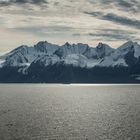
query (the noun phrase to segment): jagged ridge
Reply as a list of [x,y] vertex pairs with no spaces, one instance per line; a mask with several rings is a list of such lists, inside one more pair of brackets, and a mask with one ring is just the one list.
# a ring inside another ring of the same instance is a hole
[[[104,74],[105,76],[105,69],[109,69],[110,73],[112,73],[111,69],[116,70],[122,68],[127,69],[128,75],[136,74],[139,75],[140,63],[140,45],[135,42],[129,41],[123,44],[123,45],[116,49],[112,48],[108,45],[107,44],[99,43],[95,48],[88,46],[90,45],[80,43],[76,44],[69,44],[68,42],[61,46],[49,43],[46,41],[42,41],[33,46],[29,47],[27,45],[23,45],[0,57],[0,64],[1,70],[6,69],[13,69],[23,76],[26,75],[34,76],[35,74],[34,68],[40,70],[36,72],[40,73],[43,70],[42,74],[45,74],[45,70],[49,74],[48,69],[45,68],[49,68],[52,70],[51,68],[54,67],[58,69],[63,67],[62,71],[69,67],[76,69],[84,69],[87,71],[92,71],[98,68],[100,72],[97,74]],[[53,79],[58,77],[58,76],[62,74],[61,70]],[[89,75],[93,75],[95,72],[92,74],[90,73]],[[39,79],[40,75],[38,75]],[[55,73],[56,70],[53,72]]]

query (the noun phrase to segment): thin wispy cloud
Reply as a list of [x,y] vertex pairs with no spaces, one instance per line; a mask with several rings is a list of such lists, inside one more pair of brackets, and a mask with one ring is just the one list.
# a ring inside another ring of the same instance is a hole
[[108,28],[104,29],[100,29],[95,31],[97,32],[91,33],[88,34],[88,35],[93,37],[94,38],[98,38],[98,39],[102,38],[103,42],[105,40],[115,41],[120,40],[124,41],[128,40],[126,41],[131,40],[138,40],[138,38],[134,36],[135,32],[131,32],[126,30],[108,29],[110,28],[106,29]]
[[48,36],[52,34],[55,35],[57,34],[60,35],[63,33],[64,35],[66,32],[70,33],[68,32],[73,32],[74,28],[67,26],[53,26],[49,25],[51,26],[34,26],[22,27],[12,28],[8,29],[11,30],[21,33],[19,32],[23,32],[31,34],[35,34],[39,36],[45,36],[43,35]]

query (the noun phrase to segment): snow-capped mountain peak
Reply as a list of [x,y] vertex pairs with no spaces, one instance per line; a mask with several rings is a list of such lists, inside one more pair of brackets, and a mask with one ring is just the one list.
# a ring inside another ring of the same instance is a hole
[[67,42],[63,45],[66,46],[70,46],[72,45],[68,42]]
[[58,48],[60,46],[53,44],[49,43],[46,41],[41,41],[39,42],[35,45],[34,46],[35,50],[40,52],[50,54],[50,55],[54,53]]
[[130,48],[136,44],[136,43],[132,41],[129,41],[125,43],[118,48],[118,50],[125,50]]
[[137,59],[140,55],[140,46],[137,42],[129,41],[120,46],[117,50],[120,54],[124,56],[125,55],[129,52],[132,51],[134,51],[134,55]]
[[28,47],[27,45],[22,45],[18,47],[11,51],[12,54],[12,52],[21,51],[25,51],[29,48]]
[[109,55],[114,52],[114,49],[109,46],[110,45],[104,44],[100,42],[96,47],[97,57],[98,58],[104,58],[104,57]]
[[134,57],[133,61],[134,60],[140,56],[140,45],[135,42],[129,41],[127,42],[117,49],[112,48],[108,45],[103,43],[99,43],[95,48],[88,46],[90,45],[80,43],[76,44],[71,44],[67,42],[64,45],[60,46],[53,44],[49,43],[46,41],[41,41],[36,44],[36,45],[29,47],[27,45],[23,45],[0,57],[1,67],[4,66],[12,66],[16,67],[25,66],[29,67],[31,63],[44,63],[45,66],[59,62],[65,62],[65,64],[72,64],[72,62],[74,66],[80,66],[91,67],[89,68],[96,66],[111,66],[122,65],[127,66],[126,60],[129,56]]
[[61,58],[66,58],[67,55],[74,54],[84,54],[87,50],[89,47],[87,44],[77,43],[79,44],[72,44],[72,45],[68,43],[66,43],[60,47],[58,48],[60,49],[56,50],[55,54],[59,56]]

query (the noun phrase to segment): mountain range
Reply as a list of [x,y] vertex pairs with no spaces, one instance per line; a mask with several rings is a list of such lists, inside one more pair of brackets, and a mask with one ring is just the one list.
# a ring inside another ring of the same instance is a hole
[[36,45],[32,46],[23,45],[18,47],[11,51],[5,54],[0,56],[0,82],[3,83],[140,83],[140,45],[136,42],[129,41],[125,43],[116,49],[112,48],[108,45],[103,43],[99,43],[95,48],[91,47],[87,44],[77,43],[79,44],[71,44],[67,42],[62,46],[49,43],[46,41],[39,41]]

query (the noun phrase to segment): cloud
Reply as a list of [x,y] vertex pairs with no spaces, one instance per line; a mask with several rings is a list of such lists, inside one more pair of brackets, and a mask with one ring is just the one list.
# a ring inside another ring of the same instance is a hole
[[125,25],[134,27],[140,29],[140,20],[131,19],[123,16],[119,16],[115,14],[111,13],[108,14],[103,16],[102,19],[111,21],[117,23]]
[[[112,41],[115,45],[130,39],[137,40],[140,33],[140,1],[138,0],[6,0],[0,0],[0,28],[11,32],[10,35],[15,34],[15,36],[20,36],[26,42],[28,35],[33,36],[32,41],[34,38],[41,40],[45,38],[49,39],[53,42],[64,42],[68,41],[75,42],[85,42],[89,44],[93,44],[99,41],[106,41],[107,43],[112,45]],[[6,31],[9,44],[14,41]],[[19,40],[15,40],[15,44]],[[5,44],[7,43],[5,40]],[[24,35],[25,37],[21,36]]]
[[46,3],[44,4],[48,3],[47,0],[0,0],[1,7],[3,5],[17,4],[23,4],[28,3],[35,4],[39,4]]
[[94,38],[98,39],[97,38],[101,40],[115,41],[120,40],[126,41],[127,40],[138,40],[135,35],[137,34],[134,32],[123,30],[115,29],[111,29],[107,28],[109,29],[105,28],[107,29],[99,29],[97,30],[93,33],[88,33],[89,36],[93,37],[94,40]]
[[47,3],[47,1],[45,0],[10,0],[10,2],[17,3],[32,3],[36,4],[41,3]]
[[118,7],[119,5],[122,11],[123,10],[135,12],[139,12],[140,10],[140,1],[134,0],[118,0],[117,3]]
[[67,26],[53,26],[49,25],[51,26],[34,26],[20,27],[12,28],[9,30],[13,30],[19,32],[24,32],[39,36],[40,36],[49,35],[47,36],[52,35],[59,34],[63,34],[67,32],[69,33],[73,31],[74,29],[74,28]]
[[[140,1],[138,0],[88,0],[90,3],[96,6],[100,7],[100,9],[104,10],[104,8],[108,10],[111,10],[109,9],[114,8],[114,10],[116,9],[127,12],[138,13],[140,12]],[[93,9],[95,9],[94,7]]]
[[64,25],[50,25],[46,26],[33,26],[17,27],[9,29],[10,30],[19,33],[26,33],[41,37],[41,36],[43,37],[45,36],[50,37],[64,36],[64,35],[76,37],[85,37],[89,39],[102,40],[114,41],[123,40],[123,41],[130,40],[139,40],[136,37],[137,33],[135,32],[125,30],[113,29],[107,28],[95,29],[91,32],[89,32],[90,30],[87,31],[90,33],[87,33],[81,32],[81,30],[78,31],[74,28],[70,26]]
[[99,12],[90,12],[92,13],[88,12],[84,12],[87,14],[89,14],[100,19],[104,20],[111,21],[118,24],[129,26],[139,29],[140,29],[140,20],[135,19],[131,19],[124,16],[120,16],[113,13],[103,14],[105,13]]
[[127,0],[128,1],[124,0],[118,0],[118,5],[122,6],[123,7],[128,7],[126,8],[130,7],[129,8],[134,6],[134,3],[130,2]]
[[100,17],[104,14],[103,13],[99,11],[96,11],[92,12],[85,12],[83,13],[91,15],[95,17]]

